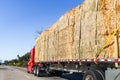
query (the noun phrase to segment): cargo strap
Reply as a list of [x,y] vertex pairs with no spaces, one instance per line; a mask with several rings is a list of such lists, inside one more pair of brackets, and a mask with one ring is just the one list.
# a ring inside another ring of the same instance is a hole
[[110,42],[114,36],[120,28],[120,25],[117,26],[117,27],[113,32],[107,39],[104,44],[97,53],[96,56],[96,58],[98,58],[100,54],[108,44],[109,42],[110,44]]

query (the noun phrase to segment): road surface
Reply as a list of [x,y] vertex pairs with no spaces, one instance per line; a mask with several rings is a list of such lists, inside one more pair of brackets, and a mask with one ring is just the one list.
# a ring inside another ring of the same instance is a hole
[[81,77],[82,79],[82,75],[80,74],[65,74],[61,77],[55,77],[57,76],[51,77],[46,77],[48,76],[41,77],[37,77],[32,74],[28,74],[26,70],[26,68],[15,67],[7,66],[0,66],[0,80],[82,80]]

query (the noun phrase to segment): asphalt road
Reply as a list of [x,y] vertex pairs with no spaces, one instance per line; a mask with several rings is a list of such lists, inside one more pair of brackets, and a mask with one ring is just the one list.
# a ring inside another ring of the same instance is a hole
[[60,77],[54,76],[50,77],[46,76],[42,77],[37,77],[32,74],[28,74],[26,70],[26,68],[15,67],[9,66],[0,66],[0,80],[82,80],[82,74],[80,73],[66,74],[65,74]]

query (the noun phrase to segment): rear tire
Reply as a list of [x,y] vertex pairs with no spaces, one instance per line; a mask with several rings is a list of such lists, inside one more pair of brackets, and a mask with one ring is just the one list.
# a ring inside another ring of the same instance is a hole
[[105,72],[102,70],[97,70],[97,72],[101,75],[102,79],[103,80],[105,80]]
[[83,78],[83,80],[103,80],[100,74],[95,70],[88,70],[86,71],[85,72]]
[[36,76],[39,77],[40,75],[40,68],[38,66],[36,69]]
[[33,69],[33,73],[36,77],[36,65]]

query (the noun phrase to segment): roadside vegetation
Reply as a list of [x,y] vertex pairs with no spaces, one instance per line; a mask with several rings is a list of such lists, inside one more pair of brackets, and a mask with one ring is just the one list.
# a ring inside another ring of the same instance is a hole
[[29,52],[24,55],[20,57],[21,56],[17,55],[18,59],[6,60],[3,62],[7,65],[12,66],[25,67],[27,67],[27,64],[29,59],[30,53]]

